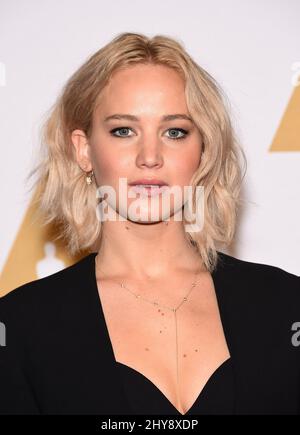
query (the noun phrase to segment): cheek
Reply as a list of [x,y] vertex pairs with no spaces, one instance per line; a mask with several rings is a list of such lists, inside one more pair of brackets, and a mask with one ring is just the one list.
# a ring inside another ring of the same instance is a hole
[[177,159],[172,164],[172,172],[174,175],[178,185],[188,185],[192,176],[199,167],[201,154],[200,151],[195,149],[193,152],[184,153]]
[[122,176],[124,177],[127,176],[126,172],[126,168],[128,168],[128,163],[127,159],[121,158],[119,153],[115,152],[107,147],[106,148],[96,147],[92,157],[94,170],[96,171],[97,176],[97,180],[102,184],[118,184],[118,178]]

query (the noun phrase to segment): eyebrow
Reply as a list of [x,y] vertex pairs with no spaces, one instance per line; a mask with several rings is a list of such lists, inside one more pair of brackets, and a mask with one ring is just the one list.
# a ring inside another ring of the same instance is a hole
[[[110,120],[115,119],[121,120],[122,119],[132,121],[137,121],[141,120],[137,117],[133,115],[129,114],[116,114],[108,116],[103,120],[106,122]],[[168,114],[170,115],[165,115],[161,117],[161,121],[163,122],[170,121],[178,119],[184,119],[193,122],[192,118],[185,114]]]

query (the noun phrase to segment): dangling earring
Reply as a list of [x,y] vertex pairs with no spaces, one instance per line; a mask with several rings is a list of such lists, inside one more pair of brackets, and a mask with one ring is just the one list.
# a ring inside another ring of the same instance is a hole
[[86,177],[86,182],[88,185],[92,184],[92,180],[93,182],[92,178],[94,175],[93,171],[94,170],[90,171]]

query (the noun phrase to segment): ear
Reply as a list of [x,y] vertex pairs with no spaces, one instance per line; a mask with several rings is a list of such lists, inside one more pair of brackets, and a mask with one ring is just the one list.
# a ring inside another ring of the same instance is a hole
[[88,172],[92,170],[92,164],[90,156],[90,146],[86,137],[85,133],[81,130],[77,129],[78,130],[74,130],[71,134],[71,139],[72,143],[75,148],[76,159],[78,163],[82,170]]

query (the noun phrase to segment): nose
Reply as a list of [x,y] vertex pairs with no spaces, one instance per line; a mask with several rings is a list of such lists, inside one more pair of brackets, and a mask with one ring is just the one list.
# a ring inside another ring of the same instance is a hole
[[145,144],[139,146],[138,152],[136,158],[136,163],[138,167],[147,167],[151,168],[155,167],[160,168],[163,164],[163,157],[162,153],[161,144],[156,140],[150,143],[149,141]]

